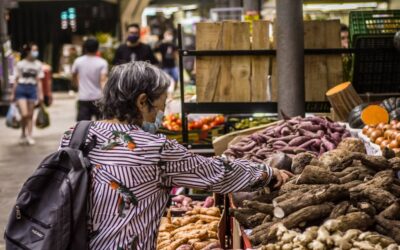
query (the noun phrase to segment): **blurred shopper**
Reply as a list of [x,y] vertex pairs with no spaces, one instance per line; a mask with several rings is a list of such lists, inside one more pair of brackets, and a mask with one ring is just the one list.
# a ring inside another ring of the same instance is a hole
[[97,40],[93,38],[89,38],[84,43],[83,48],[85,54],[75,60],[72,67],[73,79],[73,84],[78,87],[78,110],[77,121],[86,120],[91,120],[94,115],[96,119],[99,119],[99,110],[94,103],[102,97],[102,90],[104,87],[107,80],[108,65],[107,61],[101,58],[96,55],[99,47],[99,44]]
[[161,65],[163,70],[173,78],[175,82],[178,82],[178,69],[176,65],[177,51],[178,47],[174,44],[173,40],[174,38],[173,33],[171,30],[167,30],[164,34],[162,42],[158,45],[155,51],[161,53],[162,62]]
[[[351,81],[352,79],[352,58],[351,54],[344,54],[342,55],[343,65],[343,81]],[[341,47],[346,49],[349,48],[349,30],[347,25],[343,24],[341,26],[340,36],[341,40]]]
[[45,63],[43,63],[43,70],[44,76],[42,80],[42,88],[44,100],[44,104],[48,107],[52,104],[53,100],[52,91],[52,69],[50,65]]
[[116,51],[115,56],[113,62],[114,65],[122,64],[135,61],[147,61],[153,64],[159,64],[158,60],[156,59],[150,46],[140,42],[140,26],[137,24],[132,24],[128,26],[127,33],[127,39],[125,43],[120,45]]
[[349,48],[349,30],[347,26],[348,25],[342,24],[341,26],[341,30],[340,34],[341,38],[341,44],[342,48]]
[[15,84],[12,93],[11,100],[15,100],[21,115],[21,122],[22,132],[20,142],[22,144],[34,145],[36,141],[32,138],[33,122],[33,115],[35,104],[38,100],[40,104],[43,100],[42,84],[41,82],[44,76],[42,63],[38,60],[39,52],[38,48],[36,44],[31,43],[23,46],[21,53],[22,60],[17,63],[16,68],[16,73]]

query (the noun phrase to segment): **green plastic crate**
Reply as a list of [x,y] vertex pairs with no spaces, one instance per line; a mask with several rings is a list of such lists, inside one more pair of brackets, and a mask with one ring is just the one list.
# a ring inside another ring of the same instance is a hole
[[358,38],[376,36],[393,36],[396,32],[400,30],[400,10],[385,10],[383,11],[358,11],[350,12],[350,37],[353,47],[357,47],[356,44]]

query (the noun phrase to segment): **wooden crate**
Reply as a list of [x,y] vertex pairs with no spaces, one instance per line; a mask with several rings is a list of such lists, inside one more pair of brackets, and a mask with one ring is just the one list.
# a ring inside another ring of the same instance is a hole
[[[305,69],[305,87],[306,101],[327,101],[325,94],[327,90],[343,81],[343,72],[342,55],[305,55],[305,59],[304,63]],[[319,21],[304,21],[304,46],[306,49],[319,48],[341,48],[340,33],[340,24],[339,20],[331,20]],[[276,58],[274,58],[272,64],[272,101],[277,101],[278,97],[277,69]],[[276,43],[271,46],[276,49]]]
[[[254,102],[267,101],[267,78],[270,59],[266,56],[203,56],[197,57],[196,64],[196,76],[197,98],[197,102]],[[269,21],[253,21],[252,36],[250,38],[250,26],[248,22],[226,21],[221,23],[198,23],[196,29],[196,50],[234,50],[269,49]]]

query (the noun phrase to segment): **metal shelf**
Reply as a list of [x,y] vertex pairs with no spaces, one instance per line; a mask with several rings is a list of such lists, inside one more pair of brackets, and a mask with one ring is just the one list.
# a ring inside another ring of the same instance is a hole
[[[179,52],[181,56],[250,56],[248,55],[255,56],[276,56],[276,50],[216,50],[186,50],[180,49]],[[355,54],[365,52],[378,51],[376,50],[383,51],[391,51],[396,52],[396,50],[391,48],[367,48],[359,49],[351,48],[347,49],[339,48],[328,48],[326,49],[304,49],[304,53],[307,57],[307,55],[326,55],[349,54]]]
[[[205,114],[210,113],[233,114],[241,114],[264,113],[277,113],[277,102],[258,102],[254,103],[240,102],[227,102],[225,103],[183,103],[183,107],[184,113],[190,113]],[[329,102],[306,102],[306,112],[310,113],[314,113],[318,112],[323,113],[330,112],[330,106]]]

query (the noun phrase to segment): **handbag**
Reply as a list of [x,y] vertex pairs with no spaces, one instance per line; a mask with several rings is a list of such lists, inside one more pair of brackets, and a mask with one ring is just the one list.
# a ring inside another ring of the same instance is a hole
[[21,124],[21,117],[17,107],[15,103],[11,103],[8,110],[6,117],[6,126],[8,127],[17,129],[20,128]]
[[36,122],[36,127],[42,129],[48,127],[50,124],[50,119],[49,114],[46,109],[44,105],[42,103],[39,107],[39,111],[37,115]]

